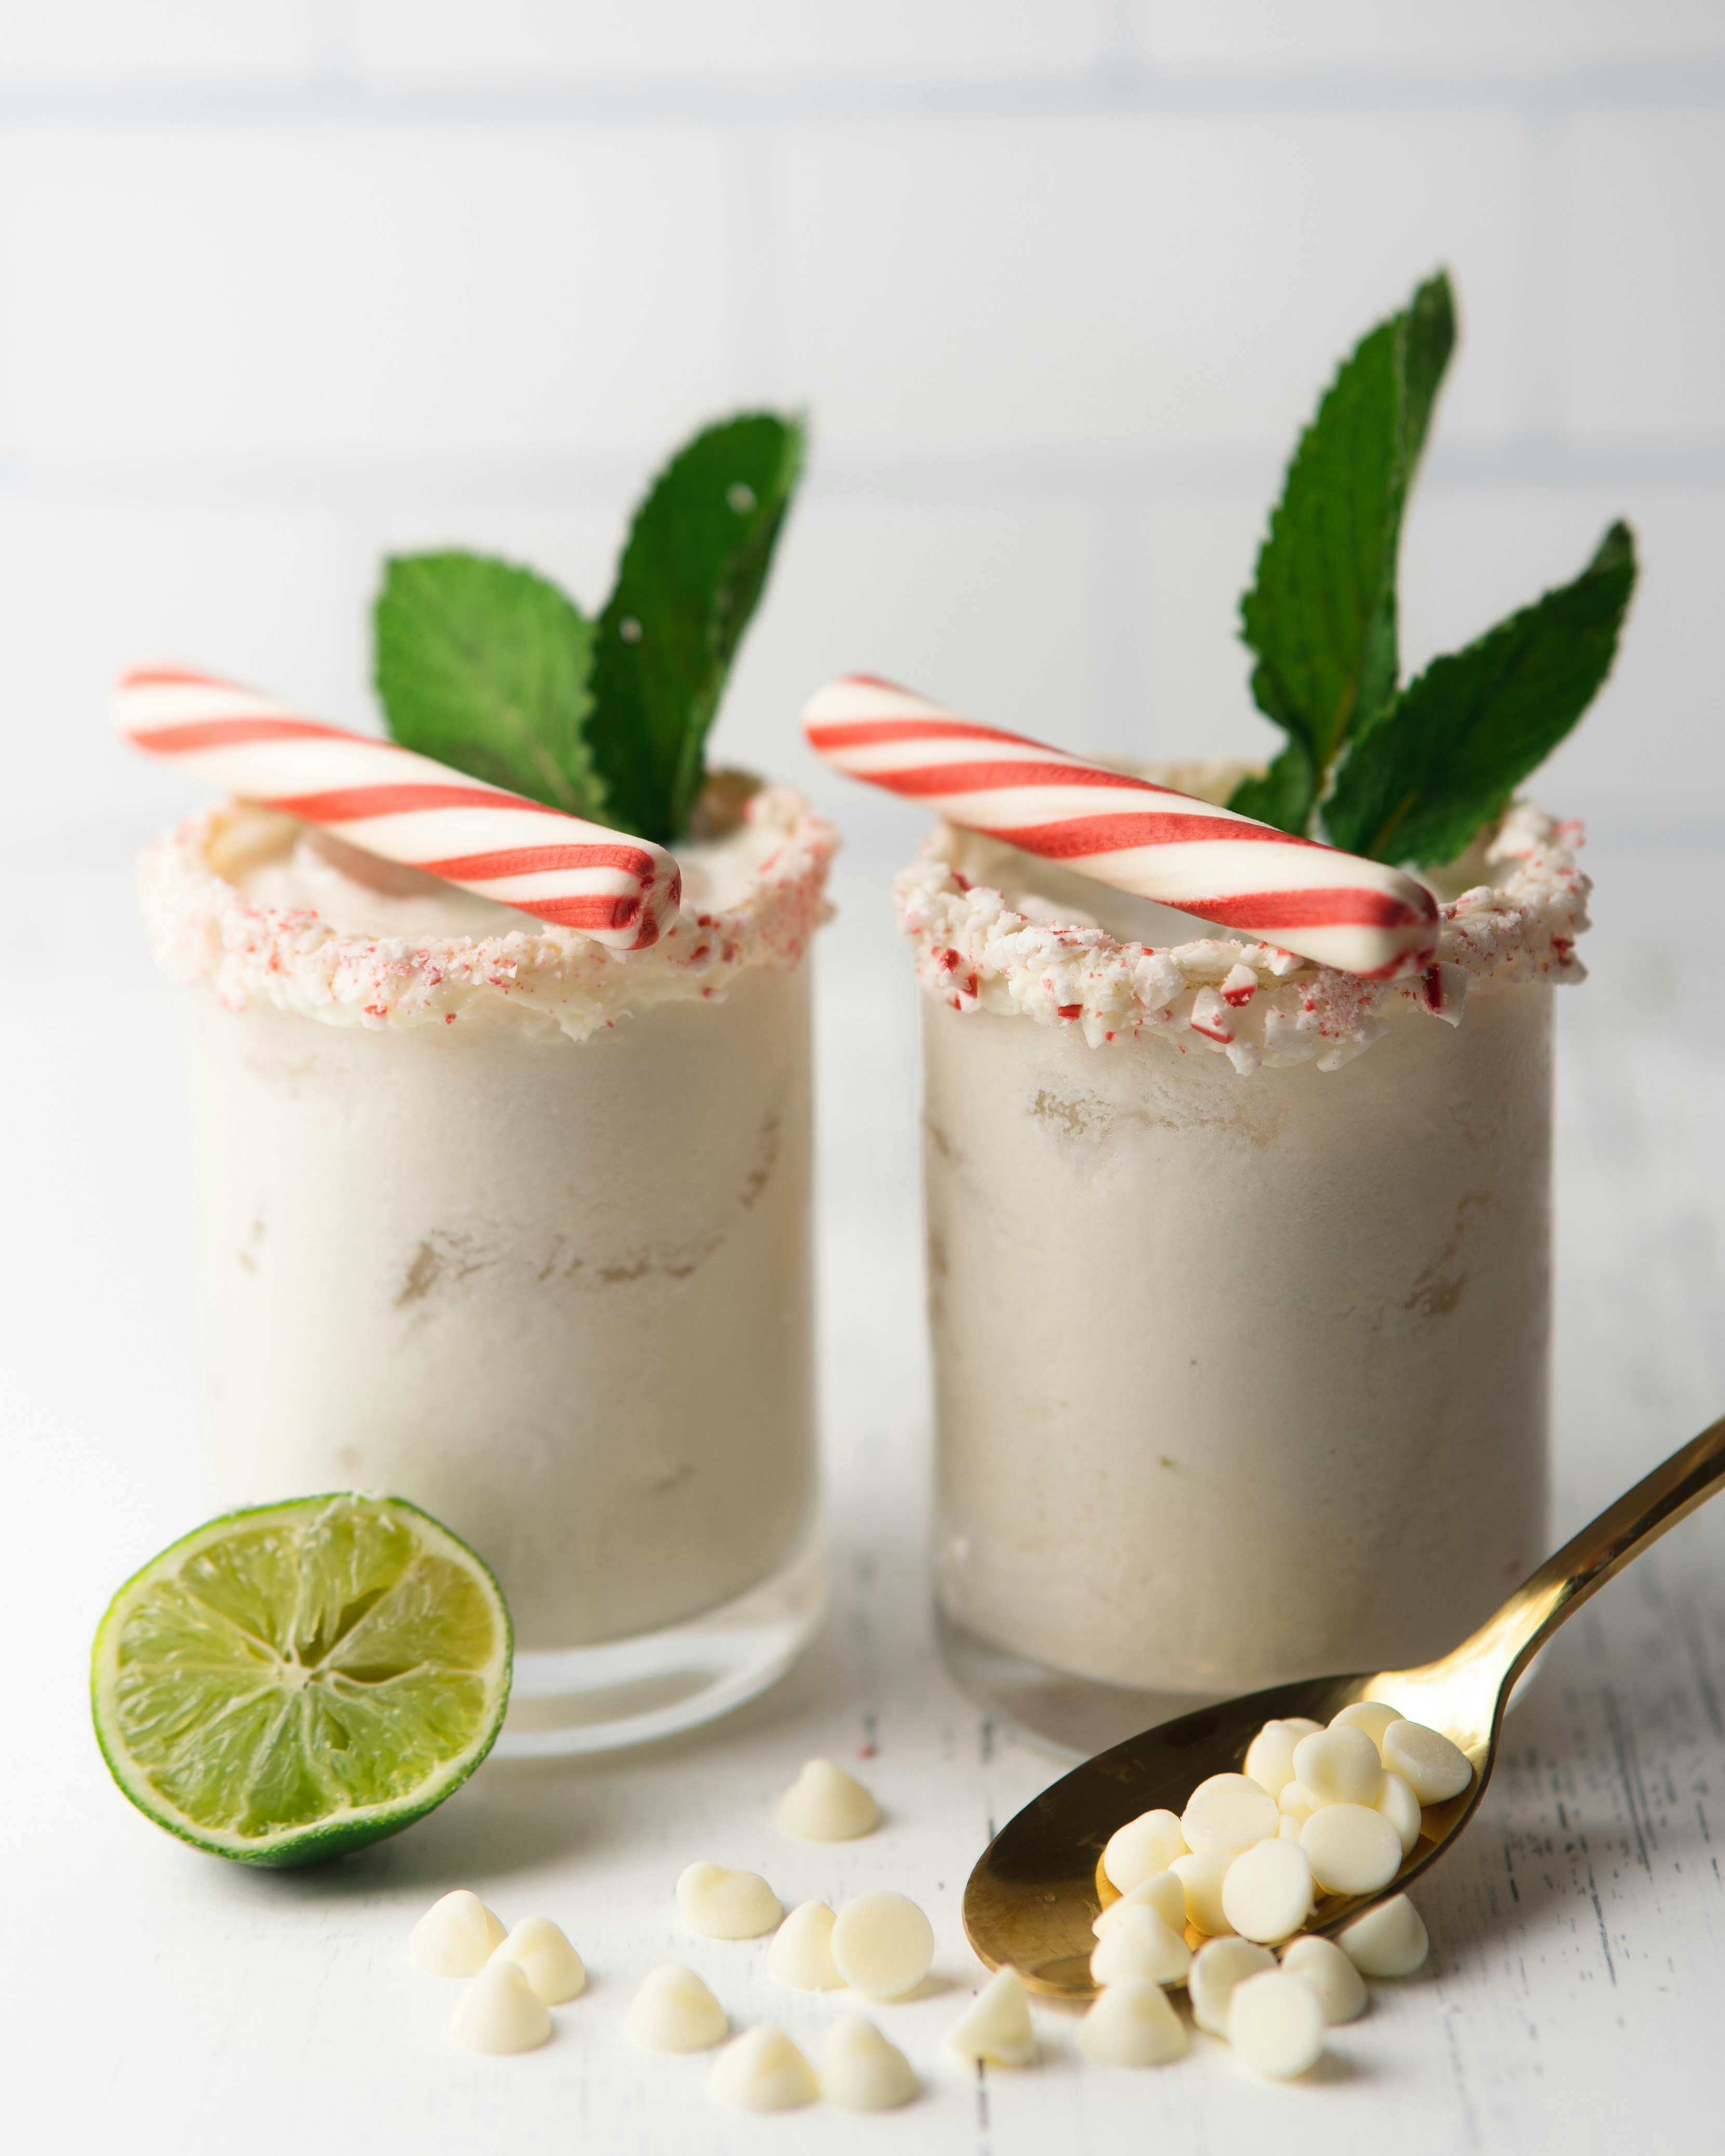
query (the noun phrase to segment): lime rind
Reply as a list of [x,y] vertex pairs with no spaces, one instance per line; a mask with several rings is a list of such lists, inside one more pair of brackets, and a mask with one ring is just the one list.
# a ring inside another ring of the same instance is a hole
[[334,1493],[228,1512],[176,1542],[122,1585],[98,1628],[92,1660],[92,1710],[98,1743],[121,1792],[155,1823],[203,1850],[256,1866],[285,1867],[325,1861],[402,1830],[447,1798],[487,1756],[500,1729],[509,1696],[513,1635],[506,1603],[484,1561],[432,1517],[402,1498]]

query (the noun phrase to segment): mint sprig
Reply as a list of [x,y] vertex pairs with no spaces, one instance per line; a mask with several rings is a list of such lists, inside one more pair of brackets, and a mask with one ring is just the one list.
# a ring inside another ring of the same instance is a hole
[[768,415],[752,415],[710,429],[680,452],[660,475],[635,516],[614,591],[600,621],[593,680],[599,720],[593,737],[614,813],[643,836],[665,841],[681,833],[701,785],[704,743],[739,641],[761,594],[778,534],[802,468],[804,444],[802,428]]
[[1454,658],[1439,660],[1405,690],[1399,684],[1398,578],[1399,546],[1407,501],[1456,333],[1449,279],[1441,273],[1416,290],[1408,307],[1370,331],[1342,366],[1296,449],[1241,613],[1243,638],[1255,656],[1251,686],[1259,707],[1290,737],[1265,774],[1242,781],[1229,805],[1291,832],[1320,833],[1353,851],[1417,865],[1441,864],[1464,852],[1481,825],[1502,814],[1514,789],[1574,726],[1608,673],[1635,576],[1633,535],[1615,524],[1583,577],[1509,619]]
[[589,684],[595,628],[557,587],[526,569],[471,554],[445,552],[391,558],[375,612],[377,686],[394,738],[404,746],[484,779],[573,814],[603,821],[605,791],[589,757],[584,731],[594,702]]
[[1248,810],[1289,829],[1304,829],[1316,801],[1319,783],[1351,733],[1371,723],[1395,690],[1398,672],[1397,572],[1403,511],[1455,331],[1448,280],[1440,275],[1418,290],[1409,308],[1376,327],[1343,363],[1298,444],[1259,558],[1255,584],[1240,602],[1244,637],[1258,657],[1251,683],[1258,706],[1290,733],[1294,746],[1266,781],[1245,783],[1257,804]]
[[1626,524],[1613,525],[1579,577],[1504,620],[1459,654],[1439,658],[1402,693],[1392,711],[1353,747],[1323,812],[1328,833],[1339,846],[1371,857],[1443,863],[1462,854],[1481,826],[1502,816],[1513,792],[1569,731],[1609,673],[1635,576],[1635,542]]
[[470,553],[449,552],[391,558],[374,613],[376,684],[392,736],[403,745],[552,806],[664,843],[682,836],[705,780],[704,746],[739,643],[760,598],[803,463],[805,434],[798,421],[756,413],[703,429],[670,460],[637,510],[613,593],[596,621],[549,581],[521,567]]

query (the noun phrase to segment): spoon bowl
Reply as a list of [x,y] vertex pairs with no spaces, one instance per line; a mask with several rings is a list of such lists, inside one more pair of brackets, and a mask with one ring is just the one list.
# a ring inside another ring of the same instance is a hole
[[963,1914],[972,1947],[990,1969],[1011,1965],[1033,1991],[1082,2002],[1097,1989],[1089,1973],[1095,1918],[1119,1894],[1103,1871],[1102,1851],[1117,1830],[1150,1809],[1182,1813],[1195,1785],[1214,1774],[1242,1771],[1247,1748],[1266,1720],[1306,1717],[1324,1725],[1354,1701],[1379,1702],[1449,1736],[1474,1764],[1472,1784],[1449,1802],[1424,1810],[1420,1837],[1392,1881],[1372,1895],[1322,1897],[1306,1929],[1332,1933],[1408,1886],[1441,1856],[1476,1813],[1490,1777],[1503,1715],[1517,1677],[1567,1616],[1664,1532],[1716,1492],[1725,1476],[1725,1417],[1657,1468],[1544,1563],[1481,1628],[1440,1660],[1409,1670],[1359,1672],[1286,1682],[1183,1715],[1117,1745],[1066,1774],[1022,1810],[989,1844],[968,1882]]

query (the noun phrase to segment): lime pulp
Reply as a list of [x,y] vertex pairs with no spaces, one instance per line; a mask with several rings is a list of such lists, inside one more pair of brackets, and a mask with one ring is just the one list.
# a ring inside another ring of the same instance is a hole
[[226,1514],[172,1545],[121,1589],[98,1629],[93,1656],[92,1704],[98,1743],[122,1792],[157,1824],[203,1849],[243,1861],[285,1867],[323,1860],[402,1830],[445,1799],[486,1756],[508,1703],[512,1636],[507,1608],[490,1572],[468,1548],[427,1515],[401,1499],[336,1493]]

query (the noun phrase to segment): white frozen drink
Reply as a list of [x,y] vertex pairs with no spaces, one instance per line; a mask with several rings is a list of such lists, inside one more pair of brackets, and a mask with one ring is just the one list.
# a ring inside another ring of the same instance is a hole
[[814,1500],[808,968],[834,834],[785,788],[752,791],[725,833],[682,846],[683,914],[652,948],[625,954],[357,852],[287,818],[238,807],[201,817],[151,850],[143,872],[146,911],[162,963],[193,984],[192,1061],[200,1311],[215,1481],[223,1500],[250,1502],[330,1488],[387,1489],[423,1504],[494,1565],[528,1654],[630,1639],[729,1602],[793,1563],[810,1534]]

